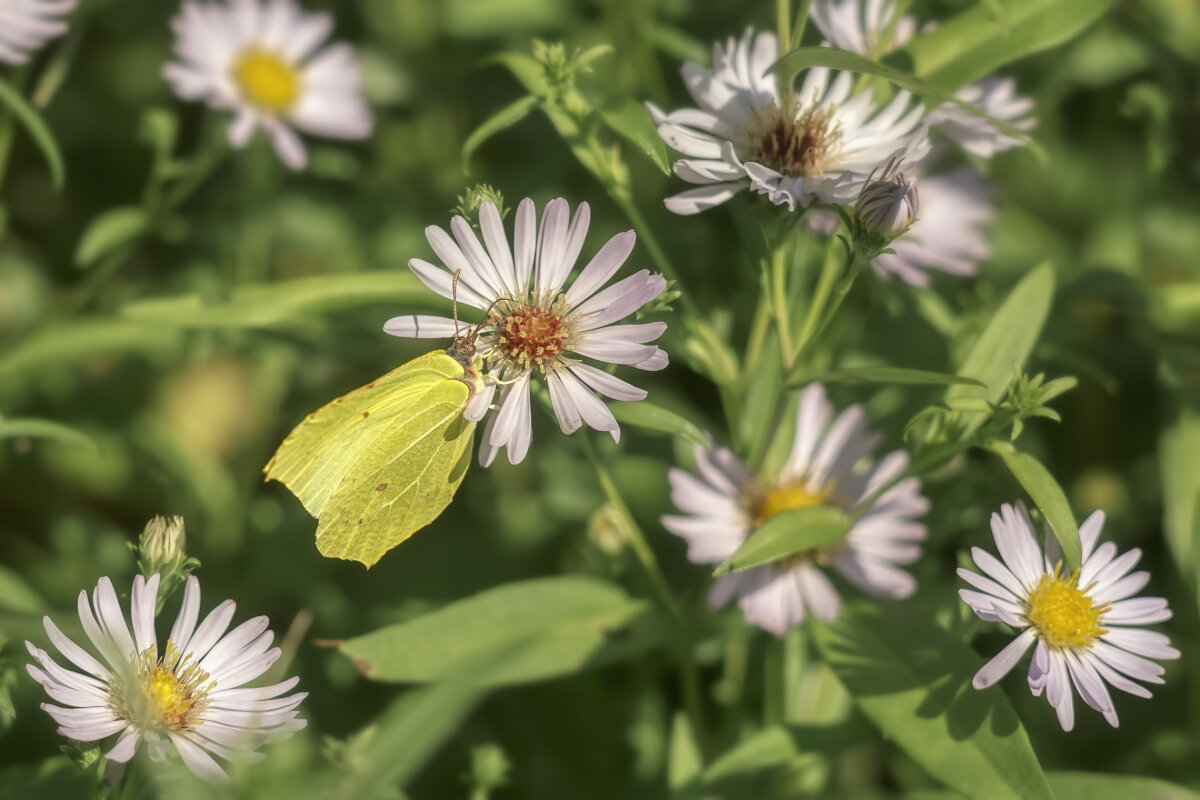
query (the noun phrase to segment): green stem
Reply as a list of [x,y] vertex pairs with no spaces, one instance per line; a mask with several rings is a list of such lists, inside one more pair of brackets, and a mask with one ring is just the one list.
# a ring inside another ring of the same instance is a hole
[[15,136],[15,116],[6,108],[0,108],[0,188],[2,188],[11,149]]
[[583,435],[582,440],[586,454],[594,469],[602,490],[610,505],[624,519],[629,535],[630,546],[651,584],[661,605],[673,618],[678,636],[676,646],[685,709],[691,720],[693,729],[699,738],[704,727],[704,719],[698,672],[693,655],[690,627],[681,607],[675,597],[640,526],[636,522],[606,466],[601,462],[587,437]]
[[801,0],[794,26],[791,33],[790,45],[789,49],[793,49],[800,46],[810,12],[813,0]]
[[789,52],[792,28],[790,18],[790,12],[791,0],[776,0],[776,21],[779,56],[781,58]]
[[800,357],[819,337],[833,319],[866,262],[855,249],[850,249],[847,253],[845,266],[836,282],[833,280],[835,272],[828,259],[822,273],[819,284],[795,353],[793,366],[786,377],[784,385],[790,385],[800,378]]
[[760,298],[751,327],[744,358],[741,381],[743,385],[755,371],[762,354],[763,347],[769,328],[769,324],[771,317],[771,311],[765,298]]
[[791,251],[790,245],[791,237],[786,235],[775,248],[771,255],[770,269],[771,289],[771,298],[780,344],[781,354],[785,370],[791,370],[793,359],[792,339],[790,329],[791,314],[787,294],[787,275]]
[[796,344],[795,359],[803,354],[815,336],[825,313],[825,309],[831,295],[837,278],[841,271],[837,259],[833,257],[832,245],[830,251],[826,259],[815,291],[806,313],[805,321]]

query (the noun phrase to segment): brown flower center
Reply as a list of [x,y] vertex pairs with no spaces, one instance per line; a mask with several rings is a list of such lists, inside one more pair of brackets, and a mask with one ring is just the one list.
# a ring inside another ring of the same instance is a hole
[[753,152],[747,160],[756,161],[786,176],[795,177],[818,175],[825,171],[827,160],[841,140],[841,129],[833,120],[834,108],[821,109],[814,107],[797,114],[795,98],[784,100],[782,107],[774,103],[766,109],[757,128],[751,135]]
[[549,308],[521,305],[500,314],[495,326],[498,333],[496,349],[504,358],[526,368],[534,366],[544,369],[558,359],[566,348],[570,330],[563,317],[561,303],[556,303]]

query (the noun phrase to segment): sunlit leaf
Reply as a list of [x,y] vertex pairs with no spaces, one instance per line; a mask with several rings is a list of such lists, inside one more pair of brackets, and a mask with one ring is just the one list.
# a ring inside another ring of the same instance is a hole
[[781,511],[756,528],[735,552],[715,570],[714,575],[720,575],[778,561],[801,552],[824,546],[843,538],[852,527],[852,519],[839,509],[827,505]]
[[703,767],[702,759],[690,724],[686,714],[680,712],[675,715],[671,732],[668,762],[668,785],[671,800],[700,800],[704,796],[701,775]]
[[1062,547],[1065,558],[1073,570],[1081,565],[1082,554],[1077,523],[1066,496],[1059,484],[1044,466],[1029,454],[1020,452],[1006,442],[997,442],[991,448],[1002,460],[1041,511]]
[[824,383],[866,383],[924,385],[953,385],[957,384],[985,386],[982,382],[974,378],[951,374],[922,370],[882,366],[869,366],[840,369],[825,373],[813,378]]
[[1057,800],[1198,800],[1200,794],[1184,787],[1155,778],[1094,772],[1060,771],[1048,771],[1046,776]]
[[630,98],[624,98],[617,102],[599,109],[600,115],[609,128],[633,144],[645,154],[663,174],[670,175],[670,164],[665,144],[658,134],[657,129],[645,108],[639,103]]
[[617,587],[594,578],[564,576],[529,580],[501,586],[455,602],[432,613],[342,642],[341,649],[367,677],[380,681],[417,682],[436,680],[450,665],[473,654],[514,641],[523,643],[519,655],[486,675],[488,685],[532,682],[573,673],[592,665],[630,656],[656,644],[662,634],[644,602],[632,599]]
[[733,776],[753,772],[786,763],[798,756],[800,752],[791,734],[784,728],[776,726],[767,728],[749,736],[715,759],[705,772],[703,777],[705,784],[711,784]]
[[[1016,372],[1023,367],[1039,337],[1052,304],[1055,282],[1054,268],[1049,264],[1043,264],[1024,277],[1010,293],[993,316],[956,371],[958,375],[976,379],[986,387],[962,385],[951,386],[945,395],[946,403],[953,407],[960,401],[998,402],[1004,395]],[[969,432],[984,422],[987,414],[980,412],[964,415],[965,427]]]
[[701,429],[687,418],[675,412],[647,401],[624,403],[614,403],[609,406],[618,422],[655,433],[677,436],[705,447],[709,446],[709,440]]
[[910,60],[913,73],[939,86],[953,90],[992,72],[1001,66],[1035,52],[1053,47],[1074,37],[1104,14],[1112,4],[1111,0],[988,0],[971,6],[968,10],[918,35],[888,61],[900,63]]
[[1002,691],[997,686],[981,691],[972,688],[971,679],[984,662],[974,651],[912,606],[863,604],[846,604],[835,622],[813,626],[814,637],[822,656],[854,698],[860,710],[885,735],[935,779],[975,800],[1051,800],[1052,794],[1021,723]]

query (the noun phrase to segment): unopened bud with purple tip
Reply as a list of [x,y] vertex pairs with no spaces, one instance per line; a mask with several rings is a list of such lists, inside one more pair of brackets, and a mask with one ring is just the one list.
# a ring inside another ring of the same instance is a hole
[[855,206],[855,223],[859,234],[865,238],[887,242],[905,232],[916,219],[919,205],[916,185],[899,172],[901,156],[893,156],[877,179],[873,173],[861,190]]

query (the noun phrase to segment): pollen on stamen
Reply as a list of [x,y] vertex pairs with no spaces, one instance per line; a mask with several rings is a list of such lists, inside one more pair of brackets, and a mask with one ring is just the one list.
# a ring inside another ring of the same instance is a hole
[[169,643],[161,659],[157,657],[154,647],[150,647],[135,659],[134,670],[124,691],[120,693],[121,714],[142,729],[169,732],[187,730],[193,727],[199,714],[207,707],[211,682],[207,673],[199,668],[190,658],[181,663],[173,643]]
[[566,350],[570,329],[561,312],[560,303],[556,303],[548,308],[535,305],[520,305],[500,314],[495,326],[498,334],[496,350],[500,357],[525,368],[537,367],[544,370],[555,362]]
[[1062,649],[1087,648],[1107,632],[1099,623],[1108,606],[1095,606],[1089,596],[1078,587],[1078,572],[1061,576],[1056,568],[1055,573],[1044,575],[1027,600],[1026,616],[1044,641],[1051,647]]

